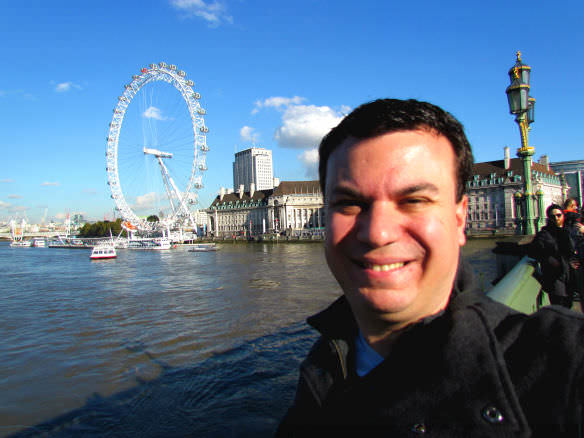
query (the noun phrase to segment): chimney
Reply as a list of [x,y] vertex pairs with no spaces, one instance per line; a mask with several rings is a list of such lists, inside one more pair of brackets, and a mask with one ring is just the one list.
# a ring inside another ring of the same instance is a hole
[[510,168],[510,150],[508,146],[504,147],[504,166],[505,170],[511,169]]
[[223,201],[223,200],[225,193],[225,188],[223,187],[220,188],[219,196],[219,200],[222,201]]
[[244,192],[244,186],[242,183],[239,187],[239,192],[238,190],[239,196],[239,198],[242,199]]
[[275,177],[274,176],[273,183],[274,188],[278,187],[280,185],[280,181],[279,178]]
[[255,192],[255,183],[251,183],[250,186],[250,198],[253,198],[253,196]]

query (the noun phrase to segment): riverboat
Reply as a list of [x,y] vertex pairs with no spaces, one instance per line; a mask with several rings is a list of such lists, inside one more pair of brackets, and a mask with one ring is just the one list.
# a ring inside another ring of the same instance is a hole
[[10,244],[11,247],[31,247],[32,245],[32,241],[28,240],[13,240]]
[[207,252],[216,251],[220,248],[214,243],[200,243],[202,244],[197,244],[192,247],[192,248],[187,251],[189,252]]
[[129,240],[127,244],[127,249],[150,250],[167,250],[172,248],[171,241],[167,238],[158,238],[156,239],[147,239],[133,240]]
[[90,257],[91,260],[108,259],[112,259],[118,257],[112,241],[107,243],[101,243],[93,247]]
[[44,238],[33,238],[32,242],[32,246],[35,247],[43,247],[43,248],[47,246],[46,241]]
[[32,247],[32,240],[24,240],[24,232],[26,223],[23,218],[20,229],[17,228],[14,220],[11,220],[10,225],[11,223],[11,236],[12,240],[10,244],[11,247]]

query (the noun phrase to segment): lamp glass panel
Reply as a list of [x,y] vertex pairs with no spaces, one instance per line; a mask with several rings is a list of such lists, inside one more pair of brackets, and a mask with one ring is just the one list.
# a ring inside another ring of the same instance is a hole
[[520,74],[522,83],[525,84],[529,85],[530,83],[530,70],[528,69],[522,69]]
[[525,112],[528,108],[528,101],[529,97],[528,92],[530,91],[526,88],[520,88],[520,110]]
[[528,123],[530,123],[530,124],[534,122],[534,113],[535,101],[531,101],[529,102],[528,117]]
[[509,105],[510,113],[515,114],[519,112],[520,112],[520,107],[519,90],[515,89],[507,93],[508,101]]

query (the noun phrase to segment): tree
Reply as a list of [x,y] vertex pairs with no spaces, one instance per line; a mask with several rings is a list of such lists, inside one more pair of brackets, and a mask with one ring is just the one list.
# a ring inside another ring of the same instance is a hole
[[150,222],[158,222],[160,221],[158,216],[156,215],[151,215],[147,217],[147,221]]

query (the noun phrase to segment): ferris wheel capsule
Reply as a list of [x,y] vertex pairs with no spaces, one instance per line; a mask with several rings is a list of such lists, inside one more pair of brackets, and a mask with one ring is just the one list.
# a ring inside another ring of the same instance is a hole
[[209,131],[208,127],[204,126],[203,125],[200,129],[201,132],[204,133],[208,133]]
[[159,65],[161,68],[166,68],[167,66],[168,65],[164,62],[160,62]]
[[195,91],[192,95],[193,98],[196,99],[200,99],[201,97],[200,93],[196,92]]
[[183,70],[179,70],[181,71],[178,71],[178,75],[182,77],[185,77],[186,75],[186,74]]
[[173,71],[177,70],[177,66],[173,64],[172,63],[169,67],[169,69]]
[[136,74],[132,75],[132,79],[135,80],[140,76],[138,75],[134,75]]
[[186,83],[187,85],[192,87],[193,85],[194,87],[194,81],[191,80],[187,80]]
[[152,69],[154,69],[158,68],[157,64],[152,63],[148,66]]
[[198,113],[202,115],[206,115],[206,110],[202,108],[199,108],[197,111]]

